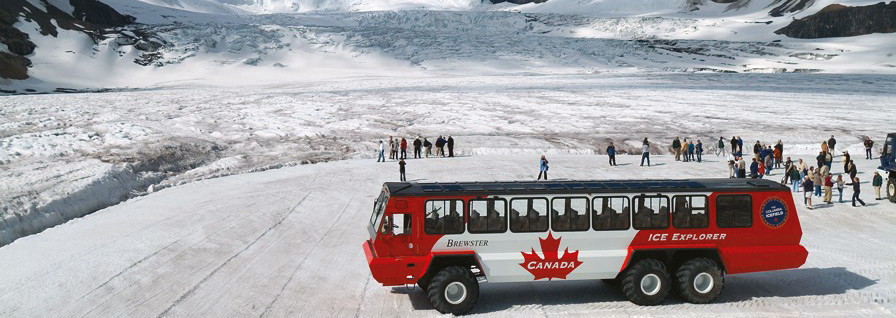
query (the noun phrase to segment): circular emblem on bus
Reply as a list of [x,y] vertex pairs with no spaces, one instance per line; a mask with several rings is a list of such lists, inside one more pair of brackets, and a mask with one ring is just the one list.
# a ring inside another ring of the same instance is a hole
[[787,219],[787,208],[785,204],[782,200],[775,198],[771,198],[764,201],[761,207],[761,216],[763,223],[772,228],[778,228],[784,225]]

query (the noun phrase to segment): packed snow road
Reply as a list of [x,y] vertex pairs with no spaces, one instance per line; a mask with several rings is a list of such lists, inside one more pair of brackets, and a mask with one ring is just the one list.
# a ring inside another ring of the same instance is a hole
[[[139,197],[0,247],[0,317],[205,317],[438,316],[420,289],[382,287],[372,280],[360,246],[368,235],[366,227],[372,204],[383,182],[397,180],[397,164],[360,160],[344,160],[199,181]],[[639,308],[611,288],[596,281],[485,284],[473,315],[494,314],[505,316],[798,316],[892,316],[896,310],[896,249],[891,241],[896,231],[896,210],[891,202],[873,200],[869,183],[873,161],[858,159],[867,207],[853,208],[848,204],[820,205],[813,211],[798,208],[804,231],[803,244],[810,252],[808,261],[801,269],[728,276],[722,296],[714,305],[691,305],[672,297],[662,306]],[[703,164],[671,162],[669,157],[655,156],[653,167],[638,167],[637,156],[620,156],[618,167],[608,168],[603,155],[551,155],[551,178],[674,178],[727,176],[725,163],[711,154]],[[408,179],[433,181],[534,179],[538,158],[527,155],[484,155],[443,159],[408,160]],[[780,169],[771,178],[780,179]]]

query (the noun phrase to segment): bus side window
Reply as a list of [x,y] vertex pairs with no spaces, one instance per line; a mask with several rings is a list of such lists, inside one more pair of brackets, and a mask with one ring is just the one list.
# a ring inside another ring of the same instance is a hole
[[468,228],[468,232],[473,233],[504,233],[507,229],[507,204],[506,200],[500,199],[489,199],[487,200],[470,200],[470,215]]
[[669,227],[669,199],[665,196],[656,196],[640,195],[635,198],[637,210],[633,218],[633,221],[635,229],[664,229]]
[[684,195],[673,197],[673,215],[672,213],[673,226],[677,228],[706,228],[708,225],[708,217],[706,205],[707,201],[707,197],[702,195]]
[[430,200],[425,202],[424,230],[426,234],[438,235],[445,234],[460,234],[464,232],[463,211],[463,200]]
[[511,210],[510,227],[512,232],[543,232],[548,230],[548,208],[547,199],[543,198],[521,198],[511,200]]
[[592,217],[594,230],[600,231],[607,230],[628,230],[630,226],[630,206],[628,197],[595,197],[592,204],[593,208]]
[[387,216],[383,223],[381,233],[385,234],[398,235],[412,234],[411,227],[411,215],[405,214],[395,214]]
[[552,200],[551,224],[554,231],[585,231],[589,229],[588,199],[583,197],[559,197]]
[[721,228],[748,228],[752,226],[752,199],[750,195],[718,195],[716,198],[716,210],[717,226]]

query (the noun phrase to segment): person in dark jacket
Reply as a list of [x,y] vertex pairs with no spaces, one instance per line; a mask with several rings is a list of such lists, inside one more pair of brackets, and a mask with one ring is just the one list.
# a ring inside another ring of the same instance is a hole
[[406,178],[405,172],[406,170],[405,165],[406,167],[406,163],[403,158],[399,161],[399,163],[400,181],[405,182],[403,181],[407,181]]
[[812,195],[814,187],[813,180],[807,175],[803,180],[802,184],[804,199],[804,204],[809,210],[813,209],[812,204]]
[[759,178],[759,163],[756,158],[753,158],[750,167],[750,177],[753,178]]
[[454,139],[449,135],[446,141],[446,144],[448,148],[448,157],[454,157],[453,151],[454,147]]
[[645,158],[647,161],[648,168],[650,165],[650,161],[649,144],[648,138],[644,138],[644,140],[642,144],[642,155],[640,167],[644,165]]
[[866,152],[866,159],[872,160],[872,151],[874,143],[870,136],[867,136],[865,142],[864,140],[864,144]]
[[833,135],[832,135],[830,139],[827,142],[829,150],[828,148],[828,150],[830,153],[834,153],[835,149],[836,141]]
[[445,155],[444,151],[445,141],[441,135],[437,138],[435,145],[436,149],[437,147],[436,153],[436,157],[444,157]]
[[874,175],[872,182],[872,185],[876,195],[876,200],[882,200],[880,192],[880,190],[883,184],[883,180],[881,175],[876,171],[875,170]]
[[855,207],[856,205],[856,201],[858,201],[863,206],[867,205],[860,199],[860,178],[856,177],[852,179],[853,181],[853,191],[854,191],[852,199],[852,206]]
[[825,160],[825,152],[821,151],[823,152],[819,152],[819,154],[816,158],[818,167],[822,167],[822,166],[826,165]]
[[753,149],[754,155],[754,157],[758,157],[760,154],[761,149],[762,151],[762,147],[759,141],[757,139],[757,141],[754,145]]
[[698,163],[702,162],[703,145],[701,141],[698,139],[695,149],[697,161]]
[[616,153],[616,149],[612,141],[610,143],[606,150],[607,154],[609,158],[609,165],[612,166],[616,166],[616,158],[615,160]]
[[671,146],[672,146],[673,153],[675,154],[675,161],[680,161],[681,159],[681,150],[682,146],[679,137],[675,137],[673,141]]
[[850,160],[849,163],[849,170],[848,172],[850,176],[850,179],[856,179],[857,171],[857,170],[856,166],[852,160]]
[[793,192],[798,192],[799,190],[800,178],[800,173],[798,168],[794,165],[793,165],[789,168],[788,173],[788,177],[789,177],[792,184]]
[[418,136],[413,142],[414,152],[414,158],[421,158],[421,149],[422,143]]
[[423,144],[425,157],[427,158],[431,155],[432,143],[427,140],[428,139],[424,137]]
[[721,137],[721,135],[718,141],[716,153],[717,156],[721,156],[724,152],[725,146],[725,142],[724,137]]
[[732,139],[730,140],[731,148],[731,152],[733,156],[737,151],[737,149],[738,141],[736,137],[732,137]]
[[[738,150],[737,148],[738,153],[743,153],[743,147],[744,143],[741,137],[737,136]],[[741,156],[740,154],[739,156]]]
[[549,168],[548,164],[548,160],[546,159],[545,155],[542,155],[540,160],[539,167],[540,172],[539,173],[537,180],[541,180],[543,174],[545,180],[548,180],[547,173]]
[[843,154],[843,159],[844,173],[848,173],[849,171],[849,164],[851,161],[851,157],[848,151],[844,151]]
[[688,161],[691,162],[696,161],[695,156],[695,146],[693,142],[691,141],[690,140],[687,144],[687,151]]

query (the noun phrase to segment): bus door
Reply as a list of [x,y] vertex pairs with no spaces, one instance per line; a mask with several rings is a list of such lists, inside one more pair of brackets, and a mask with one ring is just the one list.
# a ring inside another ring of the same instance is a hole
[[383,223],[383,227],[379,239],[384,241],[388,247],[390,256],[414,256],[415,247],[413,237],[412,214],[394,213],[387,216]]

